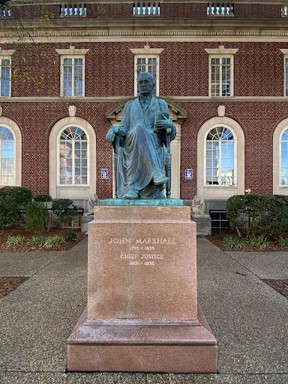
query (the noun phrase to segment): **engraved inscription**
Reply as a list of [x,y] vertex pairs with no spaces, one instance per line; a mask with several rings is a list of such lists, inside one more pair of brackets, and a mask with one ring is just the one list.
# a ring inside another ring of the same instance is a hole
[[158,263],[165,260],[165,254],[163,251],[163,246],[175,246],[177,241],[173,238],[159,237],[151,238],[153,237],[137,238],[115,237],[109,239],[108,244],[119,245],[119,252],[118,259],[128,262],[128,266],[154,266]]

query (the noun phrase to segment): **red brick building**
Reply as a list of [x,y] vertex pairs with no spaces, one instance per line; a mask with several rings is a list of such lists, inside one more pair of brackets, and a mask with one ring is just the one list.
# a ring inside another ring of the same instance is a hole
[[210,201],[224,201],[230,196],[249,190],[253,193],[270,194],[288,194],[288,1],[247,0],[211,2],[196,0],[129,1],[125,0],[78,1],[44,0],[10,0],[0,7],[0,90],[0,185],[20,185],[30,188],[34,194],[49,193],[55,198],[68,197],[84,205],[93,192],[101,198],[113,197],[113,155],[111,145],[104,139],[110,125],[119,123],[124,103],[137,93],[136,85],[137,73],[148,70],[154,74],[156,82],[156,94],[167,100],[177,131],[177,136],[173,143],[172,195],[189,201],[197,194]]

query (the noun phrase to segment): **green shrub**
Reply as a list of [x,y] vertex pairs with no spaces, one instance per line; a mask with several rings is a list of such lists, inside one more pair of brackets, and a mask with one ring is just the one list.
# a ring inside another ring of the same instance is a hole
[[45,237],[43,236],[34,236],[26,242],[28,243],[28,244],[32,246],[40,246],[38,245],[42,246],[45,242]]
[[60,244],[66,241],[64,239],[62,236],[54,235],[56,236],[51,236],[46,238],[44,244],[42,245],[46,248],[51,248]]
[[263,248],[267,248],[272,245],[271,244],[264,235],[260,235],[256,236],[252,236],[248,243],[249,245],[258,247]]
[[46,229],[47,229],[48,222],[49,218],[49,214],[46,208],[42,202],[35,201],[29,203],[26,208],[24,216],[24,225],[27,230],[32,231],[42,231]]
[[282,237],[282,236],[277,239],[277,244],[281,247],[288,247],[288,237]]
[[70,232],[66,232],[62,234],[64,235],[62,235],[65,241],[67,242],[71,242],[76,241],[77,237],[76,233],[72,231]]
[[23,218],[23,214],[26,207],[28,203],[32,202],[32,193],[29,189],[22,187],[7,187],[0,188],[0,229],[18,226],[22,222]]
[[52,197],[48,194],[39,194],[37,195],[36,195],[33,197],[34,201],[43,202],[50,202],[52,201]]
[[229,249],[232,250],[240,250],[246,243],[243,239],[235,237],[224,237],[223,240],[224,246]]
[[7,245],[10,246],[14,246],[21,245],[24,241],[25,240],[24,236],[18,235],[14,235],[16,236],[9,236],[6,242]]
[[248,237],[262,235],[271,236],[288,230],[288,197],[283,195],[237,195],[239,196],[234,196],[228,199],[227,204],[227,216],[232,227],[236,228],[240,235],[244,234]]
[[52,202],[52,209],[53,213],[57,218],[57,219],[62,225],[70,220],[78,214],[77,209],[73,204],[73,201],[69,199],[53,199]]

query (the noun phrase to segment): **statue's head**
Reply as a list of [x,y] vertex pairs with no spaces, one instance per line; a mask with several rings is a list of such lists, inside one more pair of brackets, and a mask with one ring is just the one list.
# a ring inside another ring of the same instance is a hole
[[141,95],[147,95],[152,94],[155,86],[155,82],[154,78],[152,74],[148,72],[144,72],[140,74],[138,78],[138,90]]

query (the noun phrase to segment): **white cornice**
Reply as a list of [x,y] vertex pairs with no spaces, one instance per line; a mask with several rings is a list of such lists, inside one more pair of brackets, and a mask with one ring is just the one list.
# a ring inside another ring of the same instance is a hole
[[[10,4],[14,7],[30,5],[44,5],[48,5],[59,4],[60,0],[20,0],[22,1],[16,0],[10,0]],[[237,4],[249,4],[247,5],[256,4],[261,5],[265,4],[269,5],[286,5],[288,1],[284,0],[237,0]],[[160,0],[160,2],[173,3],[192,3],[190,4],[197,3],[207,3],[207,0]],[[97,3],[100,4],[111,3],[131,3],[133,0],[98,0]],[[86,0],[85,3],[88,4],[95,4],[95,0]]]
[[119,31],[87,31],[81,32],[77,31],[59,32],[52,31],[48,32],[38,32],[31,35],[18,36],[20,34],[0,33],[0,44],[26,43],[30,44],[37,43],[66,43],[105,42],[142,42],[147,43],[147,41],[152,42],[198,42],[219,41],[221,38],[221,42],[267,42],[271,41],[276,42],[288,41],[288,29],[279,31],[257,31],[248,30],[232,31],[200,31],[196,30],[190,31],[149,31],[145,30],[129,31],[125,30]]
[[[228,103],[249,102],[254,103],[260,102],[287,103],[288,106],[288,97],[276,96],[246,96],[222,97],[196,96],[167,96],[165,97],[160,95],[160,98],[164,98],[168,102],[187,102],[194,103],[192,102],[201,103],[219,103],[219,105],[224,105]],[[134,99],[136,97],[118,96],[103,97],[97,96],[93,97],[71,98],[60,97],[54,96],[56,97],[0,97],[0,105],[7,103],[56,103],[54,102],[69,104],[73,105],[76,103],[101,103],[105,102],[110,103],[119,103],[126,101],[130,99]]]

